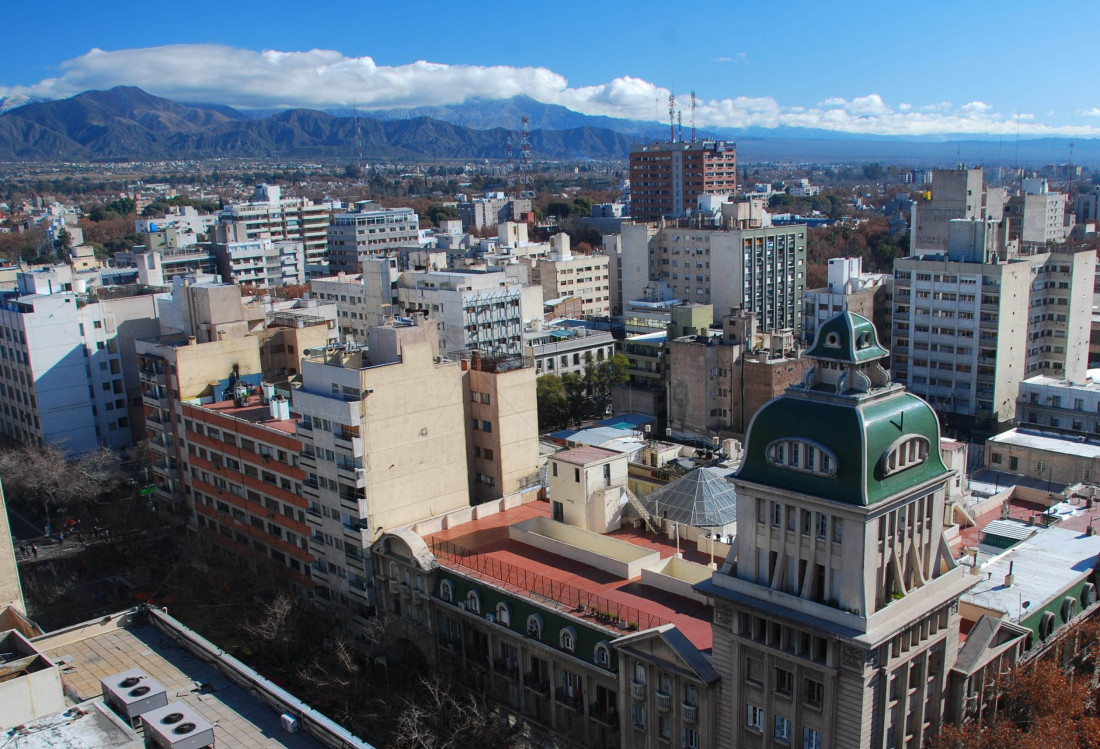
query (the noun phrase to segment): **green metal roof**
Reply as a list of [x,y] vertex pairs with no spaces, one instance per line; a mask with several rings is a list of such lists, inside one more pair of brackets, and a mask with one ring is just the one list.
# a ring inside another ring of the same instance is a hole
[[[916,396],[898,389],[876,397],[845,402],[816,397],[813,393],[805,394],[788,393],[766,404],[753,418],[746,439],[745,457],[737,479],[857,505],[867,506],[946,473],[939,451],[939,424],[932,407]],[[802,440],[815,443],[833,453],[837,463],[835,476],[828,476],[767,463],[766,449],[772,442],[783,439]],[[923,462],[886,476],[881,460],[894,444],[906,436],[924,437],[929,443],[928,456]]]
[[866,318],[851,312],[842,312],[826,321],[818,328],[813,345],[803,355],[808,358],[829,360],[852,364],[868,362],[889,356],[889,352],[879,344],[876,331],[873,324]]

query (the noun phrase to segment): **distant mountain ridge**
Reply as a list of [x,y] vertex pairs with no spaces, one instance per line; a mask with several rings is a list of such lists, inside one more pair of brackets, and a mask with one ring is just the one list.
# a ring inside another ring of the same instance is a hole
[[[0,160],[153,160],[221,157],[240,158],[338,158],[352,161],[355,157],[355,123],[351,117],[337,117],[315,110],[293,109],[256,119],[223,105],[184,104],[152,95],[136,87],[121,86],[105,91],[89,91],[64,100],[30,103],[0,114]],[[361,115],[358,119],[365,159],[503,159],[507,155],[509,134],[505,128],[479,130],[425,117],[385,121]],[[626,159],[631,139],[610,130],[584,126],[557,130],[536,129],[531,132],[532,151],[540,158],[579,160]]]

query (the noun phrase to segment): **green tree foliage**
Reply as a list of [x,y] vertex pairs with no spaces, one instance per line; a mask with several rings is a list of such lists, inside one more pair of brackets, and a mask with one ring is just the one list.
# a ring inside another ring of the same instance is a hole
[[843,201],[837,195],[819,195],[803,197],[796,197],[781,193],[775,193],[769,200],[769,210],[778,213],[793,213],[799,215],[810,215],[815,211],[834,219],[840,218],[843,214]]
[[442,221],[452,219],[458,219],[458,214],[457,207],[453,205],[434,204],[430,207],[426,215],[434,225],[439,226]]
[[539,377],[537,381],[537,400],[540,429],[544,430],[568,427],[589,418],[601,418],[610,406],[612,389],[628,380],[627,367],[629,362],[624,355],[615,355],[605,360],[594,359],[590,354],[586,354],[583,373],[570,372],[563,375],[549,374]]
[[73,246],[73,239],[71,234],[63,227],[58,233],[54,243],[54,249],[58,257],[63,258],[67,258],[71,253]]
[[538,420],[540,431],[561,428],[567,426],[569,421],[568,399],[562,378],[555,374],[547,374],[537,378],[536,389]]

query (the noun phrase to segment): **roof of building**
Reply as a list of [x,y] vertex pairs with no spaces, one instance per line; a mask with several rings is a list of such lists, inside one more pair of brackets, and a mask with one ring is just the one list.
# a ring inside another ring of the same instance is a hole
[[804,357],[812,359],[821,359],[851,364],[862,363],[889,356],[889,352],[879,344],[876,330],[870,320],[852,312],[846,311],[834,316],[818,327],[813,345],[804,352]]
[[553,456],[555,460],[578,465],[585,465],[591,463],[603,461],[614,457],[618,457],[620,453],[594,446],[588,445],[589,446],[578,447],[563,451]]
[[292,749],[319,748],[327,745],[303,731],[288,733],[280,728],[280,714],[218,671],[198,658],[151,624],[133,624],[117,627],[104,627],[98,620],[93,624],[49,634],[35,639],[34,644],[50,659],[63,662],[63,677],[70,695],[85,700],[101,694],[101,679],[131,668],[139,668],[167,689],[171,700],[184,702],[214,725],[216,745],[254,749],[286,746]]
[[[977,584],[961,597],[964,602],[1004,613],[1010,621],[1017,622],[1042,608],[1047,602],[1060,595],[1084,576],[1090,575],[1100,553],[1100,535],[1090,536],[1082,532],[1061,528],[1040,529],[1028,539],[1018,543],[983,566]],[[1011,587],[1005,586],[1005,579],[1010,570],[1015,578]]]
[[[752,418],[747,435],[744,460],[736,478],[856,505],[870,505],[906,489],[947,473],[939,451],[939,422],[932,408],[919,397],[895,388],[877,397],[848,401],[818,397],[813,393],[790,391],[767,404]],[[836,464],[832,476],[773,464],[767,457],[768,446],[779,440],[801,440],[822,447],[831,452]],[[896,445],[910,436],[928,441],[927,457],[919,463],[892,473],[885,471],[884,459]]]
[[[643,629],[671,623],[700,651],[707,651],[713,646],[712,611],[710,605],[643,584],[640,578],[624,579],[569,557],[560,556],[510,538],[509,527],[535,517],[550,518],[550,507],[547,501],[535,501],[453,527],[426,537],[429,547],[443,540],[463,550],[463,557],[450,559],[438,555],[440,564],[494,584],[506,586],[512,593],[576,616],[576,598],[569,595],[585,594],[602,598],[606,605],[627,607]],[[666,536],[643,532],[629,526],[607,534],[608,538],[657,552],[663,560],[680,553],[688,561],[706,566],[712,559],[697,549],[695,544],[684,541],[678,546]],[[527,578],[538,578],[540,582],[532,592],[515,583],[515,569]],[[546,596],[547,591],[563,590],[562,602]]]
[[1007,445],[1059,453],[1092,459],[1100,457],[1100,444],[1074,439],[1046,435],[1030,429],[1012,429],[989,438],[988,442],[991,448],[1000,445]]
[[237,406],[234,401],[230,400],[201,405],[200,408],[227,415],[272,429],[288,433],[292,435],[296,433],[296,426],[297,416],[293,411],[288,419],[278,419],[271,416],[271,405],[263,403],[262,396],[250,396],[248,402],[241,406]]
[[1028,378],[1022,381],[1021,385],[1032,385],[1079,389],[1093,391],[1100,391],[1100,369],[1087,369],[1086,381],[1082,383],[1075,383],[1069,380],[1062,378],[1053,377],[1046,375],[1039,375]]
[[6,749],[130,749],[144,745],[142,739],[105,705],[97,701],[74,706],[63,712],[44,716],[3,732],[0,737],[4,739],[2,746]]
[[701,468],[697,468],[639,499],[652,515],[699,528],[720,527],[736,521],[737,494],[732,485],[714,473]]

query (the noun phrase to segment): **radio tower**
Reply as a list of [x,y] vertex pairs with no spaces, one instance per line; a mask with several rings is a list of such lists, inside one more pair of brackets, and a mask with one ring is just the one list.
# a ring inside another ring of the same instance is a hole
[[521,120],[520,151],[521,149],[520,171],[521,198],[532,198],[536,195],[533,189],[533,180],[531,174],[531,150],[528,125],[529,125],[529,117],[523,116]]
[[695,112],[696,108],[696,95],[693,89],[690,94],[690,113],[691,141],[693,144],[696,140]]
[[676,142],[675,133],[675,98],[674,94],[670,93],[669,100],[669,109],[668,109],[670,128],[670,142],[674,143]]
[[515,168],[514,151],[515,133],[509,129],[507,134],[506,153],[507,175],[507,184],[510,189],[515,187]]
[[682,124],[682,111],[677,109],[677,133],[678,141],[681,142],[683,141]]
[[353,115],[354,133],[356,153],[356,161],[359,175],[358,178],[360,184],[362,184],[363,166],[363,146],[361,130],[358,120],[357,113],[357,105],[353,101]]

